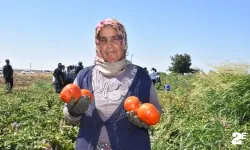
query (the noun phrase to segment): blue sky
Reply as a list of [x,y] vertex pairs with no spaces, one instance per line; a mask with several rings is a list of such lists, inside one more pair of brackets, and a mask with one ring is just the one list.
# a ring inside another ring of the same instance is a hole
[[115,18],[124,24],[128,35],[128,41],[129,61],[133,53],[133,63],[148,68],[154,67],[160,71],[166,71],[171,62],[170,57],[177,53],[182,54],[186,53],[191,55],[192,62],[192,66],[199,67],[205,71],[209,70],[211,65],[219,65],[224,62],[250,62],[250,1],[246,0],[208,0],[204,1],[198,0],[178,0],[174,1],[164,0],[148,1],[138,0],[134,1],[130,0],[125,1],[103,0],[52,0],[0,0],[0,66],[4,65],[4,59],[9,58],[13,67],[23,69],[29,69],[30,63],[32,64],[32,69],[54,69],[59,61],[66,65],[71,64],[77,64],[78,61],[82,61],[84,66],[88,66],[93,64],[95,54],[94,35],[94,29],[96,24],[101,20],[107,18]]

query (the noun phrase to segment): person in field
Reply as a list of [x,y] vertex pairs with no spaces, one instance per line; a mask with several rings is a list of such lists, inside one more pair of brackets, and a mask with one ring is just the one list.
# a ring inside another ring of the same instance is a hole
[[66,68],[65,65],[62,65],[62,69],[63,79],[63,87],[62,88],[66,86],[67,85],[66,82],[66,72],[67,72],[65,68]]
[[78,67],[77,65],[75,73],[76,75],[84,68],[81,61],[79,62],[78,63]]
[[58,63],[58,67],[54,70],[53,74],[54,78],[54,83],[55,91],[56,93],[60,93],[64,85],[64,78],[63,69],[63,65],[60,63]]
[[160,83],[158,84],[162,85],[161,82],[160,73],[156,71],[158,70],[155,69],[154,70],[156,74],[156,83]]
[[66,120],[71,123],[74,124],[80,123],[80,128],[78,136],[76,140],[76,150],[128,150],[132,149],[141,150],[150,150],[150,140],[148,131],[149,125],[140,121],[134,111],[128,112],[124,109],[123,103],[128,96],[137,96],[143,103],[148,102],[156,106],[160,113],[162,112],[162,108],[157,97],[156,90],[147,72],[141,67],[132,63],[126,58],[127,48],[127,35],[124,26],[118,21],[114,19],[105,19],[96,26],[95,31],[96,56],[94,65],[85,68],[79,72],[74,82],[76,84],[82,89],[87,89],[91,91],[95,97],[91,104],[89,96],[83,96],[76,102],[71,100],[68,104],[65,103],[63,111]]
[[9,59],[7,59],[5,60],[6,64],[6,65],[3,66],[3,75],[5,82],[6,86],[6,90],[9,92],[11,92],[13,87],[13,69],[11,65],[10,66],[10,62]]
[[70,64],[68,67],[67,65],[66,76],[65,85],[72,83],[73,83],[74,79],[74,75],[73,68]]
[[153,84],[155,85],[157,76],[155,71],[155,67],[154,69],[153,67],[149,73],[149,75]]

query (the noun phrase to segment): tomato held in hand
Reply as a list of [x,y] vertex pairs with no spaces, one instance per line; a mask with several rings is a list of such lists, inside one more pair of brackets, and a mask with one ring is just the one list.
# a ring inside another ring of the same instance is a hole
[[153,125],[157,124],[160,120],[160,113],[154,105],[149,103],[145,103],[141,105],[138,110],[138,116],[140,120],[148,124],[149,125]]
[[91,103],[94,97],[92,93],[88,90],[86,89],[81,89],[81,96],[89,96],[91,101]]
[[134,110],[136,115],[137,113],[137,111],[141,104],[140,100],[135,96],[130,96],[125,100],[124,105],[124,107],[126,111],[130,111]]
[[60,94],[60,98],[63,102],[67,103],[71,101],[73,99],[77,100],[76,101],[80,98],[81,94],[81,90],[79,86],[75,84],[70,84],[66,85],[63,89]]

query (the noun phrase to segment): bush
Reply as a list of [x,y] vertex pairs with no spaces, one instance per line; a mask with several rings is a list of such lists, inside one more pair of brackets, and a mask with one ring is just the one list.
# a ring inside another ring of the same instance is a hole
[[[250,75],[243,68],[240,72],[238,67],[234,70],[231,68],[229,72],[228,69],[222,69],[224,66],[218,69],[217,73],[201,74],[197,74],[192,77],[175,75],[171,77],[172,79],[165,78],[165,80],[172,81],[172,85],[176,88],[169,92],[162,91],[158,93],[158,95],[164,108],[166,113],[162,116],[161,123],[155,127],[154,132],[155,140],[153,145],[153,149],[231,149],[237,147],[231,144],[233,132],[249,132],[250,128],[249,124],[250,116],[249,108],[250,106]],[[243,142],[242,149],[250,149],[250,138],[246,138]],[[186,85],[182,87],[181,80],[185,81]]]

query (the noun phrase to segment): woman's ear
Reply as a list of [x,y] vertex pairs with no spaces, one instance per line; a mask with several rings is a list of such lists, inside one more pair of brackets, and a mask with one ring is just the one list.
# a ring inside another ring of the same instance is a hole
[[95,40],[95,43],[98,47],[99,45],[99,40]]

